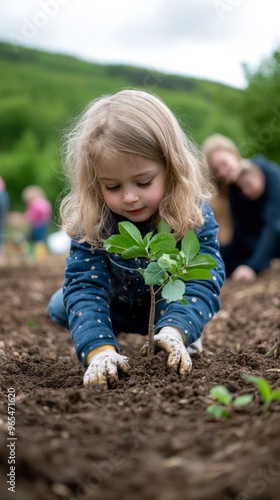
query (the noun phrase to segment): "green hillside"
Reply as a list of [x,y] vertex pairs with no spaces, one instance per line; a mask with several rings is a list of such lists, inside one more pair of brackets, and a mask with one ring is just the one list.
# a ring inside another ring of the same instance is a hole
[[73,57],[20,47],[16,50],[10,45],[0,42],[0,172],[7,184],[13,209],[21,209],[22,205],[20,197],[22,189],[28,184],[35,183],[44,187],[49,197],[54,204],[64,185],[60,167],[60,145],[64,131],[71,126],[71,120],[80,113],[88,102],[103,94],[110,93],[126,88],[146,89],[160,96],[174,112],[189,135],[200,144],[207,135],[218,131],[229,135],[238,142],[243,138],[242,127],[235,109],[242,91],[214,82],[155,72],[147,69],[121,65],[103,65],[86,62]]

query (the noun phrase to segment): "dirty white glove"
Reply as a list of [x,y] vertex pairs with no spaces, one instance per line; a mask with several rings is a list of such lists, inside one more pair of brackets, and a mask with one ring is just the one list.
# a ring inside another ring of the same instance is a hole
[[203,351],[202,341],[201,338],[198,338],[198,339],[187,347],[187,352],[193,357],[200,357],[200,356]]
[[[161,349],[165,351],[169,354],[167,361],[168,368],[179,373],[181,375],[185,374],[190,373],[192,366],[192,362],[189,354],[187,351],[180,333],[176,328],[167,326],[162,328],[159,333],[154,336],[155,347],[161,350]],[[142,356],[146,356],[148,351],[148,342],[146,342],[140,351]]]
[[115,384],[118,380],[118,371],[122,371],[125,375],[129,369],[129,362],[128,358],[119,354],[113,349],[105,349],[97,353],[91,357],[89,361],[89,365],[85,373],[84,378],[84,385],[95,383],[102,384],[107,387]]

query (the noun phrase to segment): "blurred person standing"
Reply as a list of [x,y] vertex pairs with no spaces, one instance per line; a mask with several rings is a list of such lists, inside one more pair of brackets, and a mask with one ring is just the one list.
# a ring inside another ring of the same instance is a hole
[[5,253],[5,235],[7,215],[9,210],[9,199],[5,183],[2,177],[0,177],[0,266],[5,264],[6,260]]
[[52,204],[48,201],[42,188],[34,185],[30,185],[25,188],[22,193],[22,198],[26,205],[25,218],[29,226],[29,230],[28,239],[30,247],[30,255],[39,258],[43,256],[47,253],[47,230],[50,224],[52,215]]

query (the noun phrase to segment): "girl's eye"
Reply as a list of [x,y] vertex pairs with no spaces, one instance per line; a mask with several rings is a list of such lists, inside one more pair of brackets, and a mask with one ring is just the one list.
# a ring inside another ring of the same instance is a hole
[[106,186],[105,189],[111,191],[117,190],[121,187],[118,185],[114,186]]
[[152,180],[150,180],[146,182],[142,182],[140,183],[139,181],[138,185],[141,187],[145,187],[149,186],[152,182]]

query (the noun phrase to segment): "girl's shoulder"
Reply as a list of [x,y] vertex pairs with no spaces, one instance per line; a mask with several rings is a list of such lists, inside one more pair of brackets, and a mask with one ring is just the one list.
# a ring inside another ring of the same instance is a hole
[[211,237],[216,236],[218,228],[218,224],[217,224],[213,210],[210,203],[209,202],[205,202],[203,206],[203,213],[204,223],[194,231],[199,239],[203,238],[206,241],[211,235]]
[[214,221],[215,223],[215,217],[213,209],[210,202],[206,201],[208,202],[204,202],[202,210],[203,212],[204,224],[200,227],[204,227],[206,225],[213,224]]

